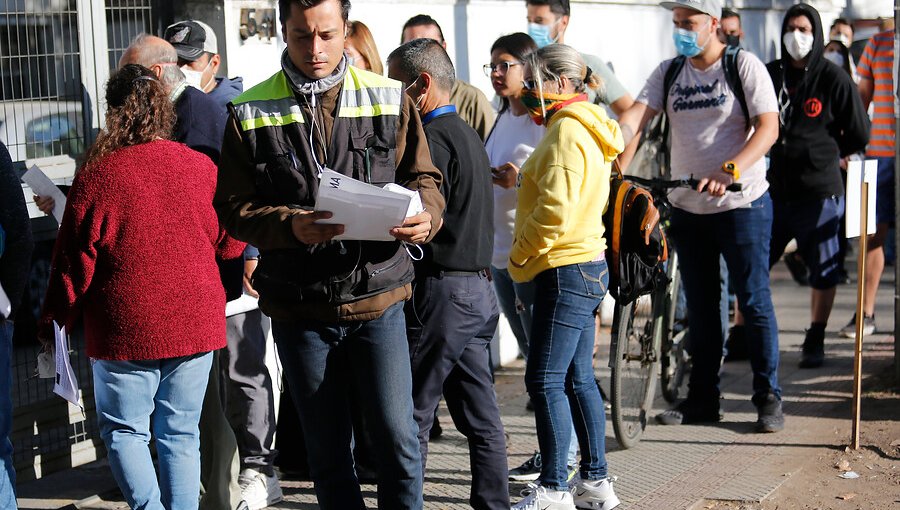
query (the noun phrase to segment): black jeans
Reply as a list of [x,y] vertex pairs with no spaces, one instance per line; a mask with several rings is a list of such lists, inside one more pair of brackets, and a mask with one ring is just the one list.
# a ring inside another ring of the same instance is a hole
[[508,488],[508,471],[504,432],[494,391],[489,359],[488,347],[497,326],[499,315],[495,294],[486,272],[481,274],[422,276],[416,279],[412,300],[406,304],[407,328],[413,377],[414,415],[419,428],[418,434],[424,467],[427,456],[429,434],[442,391],[455,426],[468,440],[472,478],[470,503],[475,510],[510,508]]

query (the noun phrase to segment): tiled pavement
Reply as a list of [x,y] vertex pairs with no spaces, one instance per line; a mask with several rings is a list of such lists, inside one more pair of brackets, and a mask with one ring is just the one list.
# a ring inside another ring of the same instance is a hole
[[[618,477],[615,487],[625,509],[689,509],[704,499],[761,501],[822,450],[847,443],[850,433],[850,396],[852,376],[853,340],[839,339],[835,332],[852,316],[855,286],[841,286],[827,337],[828,362],[821,370],[797,370],[798,350],[808,318],[808,289],[796,286],[778,266],[773,274],[773,291],[779,324],[782,358],[780,371],[788,426],[783,433],[761,435],[751,432],[756,410],[749,401],[751,378],[747,362],[725,364],[723,375],[723,402],[725,421],[715,426],[688,426],[674,427],[649,425],[639,446],[623,451],[615,440],[610,423],[607,427],[607,447],[610,473]],[[443,408],[444,436],[430,446],[425,492],[427,509],[467,509],[470,476],[465,439],[455,431]],[[510,466],[515,467],[537,449],[532,413],[526,411],[522,367],[520,363],[497,373],[497,391],[507,435]],[[893,337],[879,333],[866,340],[864,369],[868,374],[888,366],[893,356]],[[282,482],[286,498],[276,509],[317,509],[310,482]],[[886,274],[875,312],[882,331],[893,331],[891,300],[893,278]],[[82,508],[121,508],[115,497],[83,502]],[[368,485],[363,488],[369,507],[375,508],[375,486]],[[524,484],[512,483],[510,488],[514,503]],[[660,396],[654,404],[660,410],[666,407]]]

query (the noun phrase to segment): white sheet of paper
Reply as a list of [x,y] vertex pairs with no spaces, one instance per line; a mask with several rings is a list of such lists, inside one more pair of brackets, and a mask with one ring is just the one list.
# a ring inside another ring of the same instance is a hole
[[868,159],[864,162],[860,160],[852,160],[848,162],[845,217],[846,225],[846,238],[860,237],[861,203],[862,184],[863,178],[868,184],[868,208],[867,231],[869,235],[876,233],[876,215],[877,161]]
[[0,286],[0,315],[4,318],[9,317],[11,310],[11,303],[1,284]]
[[326,169],[322,174],[315,205],[315,211],[330,211],[333,215],[331,219],[317,221],[323,224],[341,224],[345,226],[344,233],[334,238],[336,240],[360,240],[389,241],[394,239],[390,234],[391,229],[402,224],[408,210],[411,197],[374,186]]
[[405,195],[411,198],[407,212],[406,217],[414,216],[424,211],[425,210],[418,191],[414,191],[394,183],[389,183],[384,186],[384,189],[390,191]]
[[227,302],[226,304],[225,313],[226,317],[229,317],[250,311],[258,309],[258,299],[247,294],[243,294],[238,298]]
[[55,203],[52,214],[59,224],[61,223],[66,203],[66,197],[62,192],[39,167],[34,165],[22,175],[22,181],[28,184],[34,194],[40,196],[47,196],[52,197]]
[[53,392],[75,405],[83,409],[78,396],[79,391],[77,379],[70,363],[68,343],[65,332],[65,328],[60,328],[54,321],[55,345],[56,377]]

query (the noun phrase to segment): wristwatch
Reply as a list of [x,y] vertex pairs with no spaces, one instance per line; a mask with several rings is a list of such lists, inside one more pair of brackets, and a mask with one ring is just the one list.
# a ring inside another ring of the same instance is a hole
[[734,181],[738,181],[740,177],[740,173],[739,169],[737,165],[734,161],[726,161],[722,166],[722,171],[732,176]]

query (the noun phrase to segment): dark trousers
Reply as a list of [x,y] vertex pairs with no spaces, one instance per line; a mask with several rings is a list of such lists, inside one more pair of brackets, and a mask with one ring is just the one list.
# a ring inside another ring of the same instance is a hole
[[407,328],[413,377],[413,399],[423,466],[426,462],[429,434],[440,398],[443,394],[455,426],[468,440],[472,478],[470,503],[475,510],[510,508],[505,438],[493,386],[488,349],[498,322],[499,313],[493,288],[485,273],[464,276],[452,275],[422,276],[416,279],[412,300],[406,304]]
[[713,214],[695,214],[674,207],[669,232],[679,255],[680,268],[686,295],[691,338],[690,349],[692,360],[688,398],[699,404],[714,408],[719,406],[719,371],[724,340],[722,320],[719,313],[721,296],[719,261],[720,255],[724,256],[745,322],[753,379],[754,403],[763,402],[769,392],[781,399],[781,389],[778,383],[778,331],[769,282],[769,250],[772,228],[772,203],[767,192],[748,206]]
[[272,320],[273,332],[286,379],[299,415],[308,452],[310,475],[314,483],[319,505],[324,510],[349,510],[366,508],[354,469],[351,451],[351,406],[358,406],[370,427],[378,465],[378,508],[418,510],[422,507],[422,462],[417,446],[408,351],[404,338],[405,326],[402,303],[390,306],[378,319],[329,323],[311,320]]

